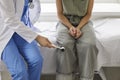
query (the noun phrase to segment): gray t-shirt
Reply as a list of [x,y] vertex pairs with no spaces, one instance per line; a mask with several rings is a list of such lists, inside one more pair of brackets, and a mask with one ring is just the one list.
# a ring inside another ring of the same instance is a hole
[[70,22],[74,24],[74,23],[77,24],[78,24],[82,16],[86,16],[85,15],[87,11],[89,0],[62,0],[63,9],[63,13],[70,21]]

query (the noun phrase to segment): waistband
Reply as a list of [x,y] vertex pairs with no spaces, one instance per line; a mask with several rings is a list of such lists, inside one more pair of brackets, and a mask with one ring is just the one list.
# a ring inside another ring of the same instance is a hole
[[66,17],[70,22],[73,26],[77,26],[80,22],[81,20],[84,16],[71,15],[65,15]]

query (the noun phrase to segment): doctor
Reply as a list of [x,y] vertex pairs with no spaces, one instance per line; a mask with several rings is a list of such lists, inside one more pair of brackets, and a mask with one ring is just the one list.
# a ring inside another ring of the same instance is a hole
[[[6,65],[11,74],[12,78],[12,80],[40,80],[40,75],[42,67],[43,59],[41,55],[40,56],[40,51],[38,45],[37,47],[36,41],[42,46],[51,48],[54,47],[48,39],[44,37],[39,35],[36,33],[30,28],[28,27],[32,27],[32,25],[28,16],[28,5],[29,1],[27,0],[0,0],[0,50],[1,58]],[[27,62],[27,66],[26,64]]]

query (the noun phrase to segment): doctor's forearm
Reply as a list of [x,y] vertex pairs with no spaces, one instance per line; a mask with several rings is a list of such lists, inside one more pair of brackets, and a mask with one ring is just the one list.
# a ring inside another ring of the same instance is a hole
[[55,46],[48,40],[49,39],[40,35],[38,35],[35,39],[41,46],[51,48],[55,48]]

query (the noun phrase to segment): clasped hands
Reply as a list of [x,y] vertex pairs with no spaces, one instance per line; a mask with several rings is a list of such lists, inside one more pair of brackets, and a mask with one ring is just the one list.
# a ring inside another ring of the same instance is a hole
[[81,38],[79,37],[83,34],[82,33],[79,28],[73,26],[69,28],[69,34],[76,39]]

